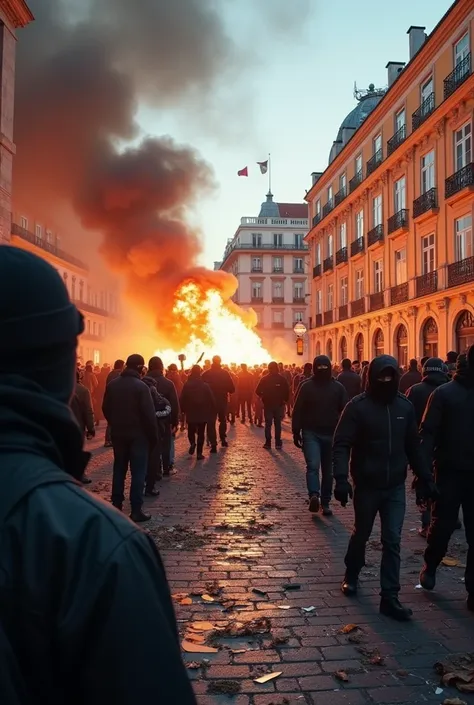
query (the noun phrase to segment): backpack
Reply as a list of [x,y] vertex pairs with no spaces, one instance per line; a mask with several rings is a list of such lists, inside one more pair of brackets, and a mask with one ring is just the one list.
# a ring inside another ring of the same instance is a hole
[[[2,482],[2,491],[0,495],[0,531],[2,531],[5,520],[20,502],[29,495],[32,491],[41,486],[68,482],[69,483],[77,484],[73,478],[45,461],[44,465],[40,463],[31,473],[31,456],[24,454],[11,454],[12,458],[17,465],[16,471],[9,476],[8,482]],[[25,683],[15,653],[0,620],[0,678],[2,702],[12,705],[33,705],[33,701]],[[22,465],[25,469],[22,473]],[[2,461],[7,459],[2,457]]]

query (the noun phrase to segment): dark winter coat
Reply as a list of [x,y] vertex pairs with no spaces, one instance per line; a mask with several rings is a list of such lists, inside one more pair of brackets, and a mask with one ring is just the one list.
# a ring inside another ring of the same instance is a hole
[[228,371],[224,370],[220,365],[215,365],[213,364],[210,369],[203,373],[202,379],[211,389],[218,409],[224,409],[227,405],[228,399],[228,395],[235,393],[235,386]]
[[310,430],[325,436],[332,437],[340,416],[348,400],[345,388],[332,377],[326,381],[318,381],[313,377],[301,385],[295,401],[292,417],[292,427],[293,433],[298,433],[302,430]]
[[351,370],[343,370],[337,377],[337,381],[344,386],[348,396],[348,399],[351,399],[361,393],[362,389],[362,383],[361,376],[355,372]]
[[91,396],[89,391],[85,386],[78,382],[76,386],[75,392],[71,400],[70,406],[76,419],[82,434],[84,436],[85,432],[93,434],[95,433],[94,415]]
[[112,440],[119,439],[133,440],[137,438],[146,438],[151,445],[156,444],[158,436],[155,411],[149,388],[141,379],[139,373],[130,369],[125,369],[119,377],[108,384],[104,395],[103,410],[104,415],[111,428]]
[[81,435],[68,407],[46,396],[40,387],[21,378],[1,378],[0,383],[0,482],[11,491],[18,481],[31,488],[49,472],[64,474],[67,482],[37,486],[11,508],[2,524],[0,623],[13,650],[31,702],[55,705],[86,703],[90,705],[131,705],[139,702],[196,704],[182,661],[173,608],[162,563],[153,542],[122,514],[84,490],[73,478],[80,478],[85,470],[89,456],[83,452]]
[[239,399],[250,399],[252,398],[255,386],[255,382],[253,374],[248,371],[242,371],[237,374],[237,390]]
[[290,393],[289,385],[285,377],[278,373],[269,373],[262,377],[256,389],[256,395],[260,397],[265,408],[276,408],[284,406],[288,402]]
[[121,374],[123,370],[124,369],[115,369],[110,372],[109,373],[106,380],[106,386],[112,381],[118,378]]
[[365,392],[352,399],[345,407],[335,431],[333,443],[333,472],[335,479],[347,479],[349,470],[355,485],[383,489],[391,488],[405,482],[408,462],[416,476],[428,478],[430,474],[420,448],[420,442],[414,407],[406,397],[398,392],[393,400],[387,405],[382,404],[370,395],[370,383],[388,366],[398,373],[396,361],[390,356],[383,355],[374,359],[369,366],[368,378],[369,392]]
[[427,403],[430,396],[435,389],[449,381],[448,375],[440,372],[434,372],[424,376],[421,382],[414,385],[407,390],[406,395],[415,408],[415,414],[418,427],[420,426]]
[[191,377],[185,384],[181,394],[180,403],[182,412],[186,415],[186,419],[188,423],[205,423],[209,422],[217,411],[215,400],[212,392],[210,386],[203,381],[202,377],[196,378]]
[[420,383],[422,380],[422,374],[416,369],[410,369],[403,374],[400,380],[399,391],[404,394],[414,385]]
[[170,379],[166,378],[161,370],[152,370],[154,371],[149,371],[147,376],[153,378],[156,382],[157,391],[166,398],[170,402],[171,408],[170,422],[172,426],[177,426],[179,421],[179,414],[180,412],[178,396],[176,388],[174,384]]

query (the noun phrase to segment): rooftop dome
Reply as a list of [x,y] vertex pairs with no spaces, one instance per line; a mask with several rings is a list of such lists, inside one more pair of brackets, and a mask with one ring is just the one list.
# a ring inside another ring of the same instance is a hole
[[332,162],[348,141],[352,135],[360,126],[378,104],[385,94],[384,90],[375,88],[374,84],[370,84],[367,91],[359,91],[355,88],[354,95],[358,101],[356,106],[346,117],[342,122],[337,134],[337,137],[331,149],[329,160],[329,164]]

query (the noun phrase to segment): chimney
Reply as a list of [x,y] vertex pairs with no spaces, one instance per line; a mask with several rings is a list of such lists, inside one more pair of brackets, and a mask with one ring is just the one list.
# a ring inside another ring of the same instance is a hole
[[388,78],[388,87],[390,88],[402,71],[405,65],[405,62],[389,62],[386,66]]
[[427,38],[425,31],[426,27],[415,26],[411,26],[407,32],[409,36],[409,55],[410,61],[422,46]]
[[313,172],[311,175],[312,181],[312,182],[313,187],[322,176],[322,172]]

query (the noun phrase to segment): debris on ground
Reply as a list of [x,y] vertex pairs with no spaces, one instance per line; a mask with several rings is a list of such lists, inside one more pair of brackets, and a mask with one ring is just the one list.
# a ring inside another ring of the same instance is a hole
[[268,682],[277,678],[282,675],[282,672],[275,672],[264,675],[258,678],[254,679],[254,682],[261,684],[264,684]]
[[182,643],[182,648],[184,652],[191,653],[218,653],[218,649],[201,644],[193,643],[195,642],[183,640]]
[[359,629],[358,625],[356,624],[351,623],[342,627],[339,631],[340,634],[349,634]]
[[342,682],[349,682],[349,678],[346,672],[341,670],[334,672],[334,677],[338,680]]
[[267,596],[268,593],[267,592],[262,590],[258,588],[253,588],[252,591],[254,593],[263,596]]
[[464,701],[456,697],[454,698],[448,698],[443,701],[443,705],[467,705],[466,701]]
[[357,651],[363,656],[366,663],[372,665],[376,665],[380,666],[384,665],[384,659],[377,648],[373,648],[362,646],[357,647]]
[[271,633],[271,621],[266,617],[260,617],[245,623],[236,621],[229,622],[226,626],[217,629],[208,635],[207,642],[214,644],[219,639],[226,638],[253,637]]
[[441,685],[446,686],[455,686],[460,692],[467,693],[474,693],[474,654],[469,653],[450,657],[444,662],[435,662],[434,667],[435,671],[441,676]]
[[201,662],[191,661],[193,662],[187,662],[186,664],[186,668],[192,670],[196,670],[200,669],[202,665]]
[[277,510],[281,511],[285,509],[285,507],[274,502],[269,502],[259,506],[259,511],[265,511],[274,509]]
[[270,647],[272,647],[272,648],[286,645],[289,641],[289,637],[287,636],[280,636],[278,637],[274,637],[270,643]]
[[218,580],[213,580],[215,581],[210,581],[205,584],[206,593],[211,596],[215,597],[219,597],[222,593],[223,589],[220,585]]
[[236,695],[241,692],[242,686],[240,682],[232,680],[220,680],[218,681],[212,681],[208,683],[207,692],[210,694],[220,694],[225,695],[232,696]]
[[301,589],[301,585],[296,583],[288,583],[282,586],[285,591],[290,591],[299,590]]
[[441,562],[444,566],[453,567],[454,567],[459,565],[459,560],[455,558],[449,556],[445,556],[442,560]]
[[193,530],[180,525],[169,527],[161,525],[156,526],[150,526],[149,533],[157,545],[160,550],[173,549],[179,549],[185,551],[192,551],[200,548],[207,544],[212,538],[206,534],[199,534]]
[[239,524],[233,524],[226,522],[222,522],[214,526],[215,531],[223,531],[230,532],[234,534],[239,534],[251,538],[261,535],[267,534],[277,525],[270,522],[258,522],[255,520],[249,520],[249,525]]

